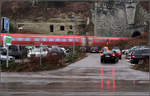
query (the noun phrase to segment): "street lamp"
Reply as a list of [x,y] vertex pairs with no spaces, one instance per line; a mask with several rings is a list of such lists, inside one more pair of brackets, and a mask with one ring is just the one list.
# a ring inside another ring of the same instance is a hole
[[[75,40],[74,36],[75,34],[74,33],[75,29],[72,34],[73,34],[73,54],[75,54]],[[72,13],[72,21],[76,22],[75,21],[75,17]]]

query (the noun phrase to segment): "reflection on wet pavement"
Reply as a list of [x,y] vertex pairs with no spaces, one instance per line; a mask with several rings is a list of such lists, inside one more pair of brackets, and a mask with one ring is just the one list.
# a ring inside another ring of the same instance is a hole
[[[149,87],[147,83],[141,82],[143,80],[116,80],[116,74],[117,72],[115,68],[112,69],[111,72],[107,72],[104,68],[99,68],[101,69],[96,71],[100,74],[98,79],[94,78],[71,78],[73,77],[67,78],[59,78],[61,80],[58,80],[58,78],[35,78],[37,81],[38,82],[33,82],[29,81],[25,82],[19,82],[1,83],[0,85],[0,89],[6,89],[10,91],[16,91],[14,90],[21,91],[32,91],[43,90],[51,92],[59,91],[68,92],[82,92],[86,91],[91,92],[99,92],[97,91],[104,92],[118,92],[122,91],[129,92],[135,91],[137,92],[142,91],[140,92],[146,91],[147,92],[149,91],[148,88]],[[107,75],[109,74],[111,73],[111,77],[108,79],[103,78]],[[47,81],[47,82],[44,81],[48,80]],[[142,86],[142,90],[141,88]],[[25,78],[24,79],[25,81]]]

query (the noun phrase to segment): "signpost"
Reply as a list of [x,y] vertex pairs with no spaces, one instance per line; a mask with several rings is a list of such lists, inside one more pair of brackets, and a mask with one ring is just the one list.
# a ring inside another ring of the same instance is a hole
[[4,19],[3,18],[4,22],[4,30],[7,32],[9,32],[9,18],[5,17],[3,17]]
[[7,50],[7,55],[6,66],[8,69],[8,64],[9,62],[8,61],[9,57],[8,59],[9,53],[9,48],[7,48],[11,45],[12,39],[11,35],[10,37],[9,34],[9,18],[5,17],[2,17],[2,26],[3,28],[2,29],[8,33],[6,34],[8,35],[4,36],[3,41],[4,39],[3,45]]
[[8,35],[7,35],[3,37],[3,47],[6,48],[6,47],[11,45],[12,41],[12,37]]

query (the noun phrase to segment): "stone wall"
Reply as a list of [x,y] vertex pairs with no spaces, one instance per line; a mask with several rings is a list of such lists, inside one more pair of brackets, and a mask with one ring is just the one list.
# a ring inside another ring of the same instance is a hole
[[93,22],[95,26],[95,36],[102,36],[106,37],[104,36],[111,37],[129,37],[131,33],[126,30],[127,28],[127,15],[125,9],[125,5],[121,3],[122,4],[117,4],[113,3],[112,8],[106,8],[108,7],[104,5],[108,5],[108,2],[99,2],[97,3],[96,1],[95,5],[95,9],[93,13],[94,15],[94,17]]
[[[58,35],[76,35],[80,34],[79,29],[81,28],[77,28],[78,26],[86,23],[86,19],[81,16],[75,16],[74,20],[73,18],[67,18],[69,17],[64,18],[60,17],[55,18],[51,18],[48,20],[46,22],[41,20],[35,21],[27,19],[25,20],[26,19],[14,21],[11,23],[14,23],[15,27],[18,29],[17,33],[30,33],[43,34]],[[67,16],[66,13],[65,15]]]
[[[145,28],[145,24],[144,23],[148,21],[148,17],[150,17],[149,13],[141,7],[141,2],[136,2],[132,1],[134,2],[112,2],[113,3],[105,2],[95,2],[94,9],[93,7],[92,13],[93,17],[92,21],[93,21],[95,27],[94,28],[94,35],[96,36],[119,37],[131,37],[134,31],[139,30],[137,31],[144,32]],[[111,8],[108,7],[111,6]],[[149,3],[148,1],[147,3]]]

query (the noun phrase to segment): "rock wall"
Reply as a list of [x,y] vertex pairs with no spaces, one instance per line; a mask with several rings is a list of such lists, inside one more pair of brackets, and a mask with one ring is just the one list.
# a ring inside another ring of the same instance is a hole
[[[144,22],[147,22],[149,16],[150,16],[148,12],[142,8],[144,7],[141,6],[141,2],[136,2],[132,1],[134,2],[112,2],[114,3],[106,2],[95,2],[94,7],[92,11],[93,20],[92,18],[92,20],[95,27],[94,28],[94,35],[97,36],[101,36],[106,37],[104,36],[111,37],[131,37],[134,31],[139,30],[137,31],[144,32],[145,28],[145,26]],[[139,25],[141,26],[136,26]]]
[[107,5],[107,2],[103,3],[103,4],[100,2],[96,3],[98,2],[95,3],[95,8],[94,13],[93,11],[94,17],[93,22],[95,26],[95,30],[94,35],[97,36],[102,36],[106,37],[104,36],[113,37],[126,37],[130,36],[130,32],[129,32],[125,29],[127,29],[127,18],[125,9],[124,5],[116,5],[114,4],[111,9],[108,9],[108,8],[104,6]]

